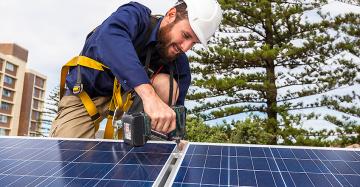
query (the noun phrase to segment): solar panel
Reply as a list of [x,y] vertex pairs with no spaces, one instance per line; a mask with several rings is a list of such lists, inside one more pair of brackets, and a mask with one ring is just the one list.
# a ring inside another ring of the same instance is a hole
[[260,186],[273,187],[312,186],[360,186],[360,151],[355,149],[319,148],[247,145],[194,143],[190,142],[182,153],[176,153],[175,144],[163,142],[151,142],[142,147],[131,148],[121,141],[109,141],[61,139],[15,138],[0,138],[0,186],[113,186]]
[[235,145],[190,143],[185,154],[172,180],[174,186],[252,186],[281,187],[286,186],[290,187],[295,186],[322,186],[326,187],[331,186],[360,186],[360,151],[351,150],[318,148],[304,148],[273,146],[253,146]]
[[142,147],[131,148],[122,142],[116,141],[65,140],[47,139],[17,138],[0,138],[0,186],[37,186],[108,186],[152,186],[162,171],[175,147],[175,143],[149,143]]

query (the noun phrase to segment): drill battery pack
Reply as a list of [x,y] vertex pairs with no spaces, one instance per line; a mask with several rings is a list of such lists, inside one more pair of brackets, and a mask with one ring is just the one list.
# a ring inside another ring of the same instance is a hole
[[143,146],[148,140],[153,139],[160,140],[164,140],[183,139],[185,135],[186,108],[183,106],[176,106],[172,107],[176,114],[176,129],[168,134],[164,134],[151,129],[151,123],[150,119],[144,112],[130,113],[125,113],[122,118],[123,136],[124,142],[132,146]]

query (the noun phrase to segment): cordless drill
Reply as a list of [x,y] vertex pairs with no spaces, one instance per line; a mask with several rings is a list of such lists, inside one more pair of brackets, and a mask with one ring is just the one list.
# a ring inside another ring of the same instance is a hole
[[146,113],[142,112],[130,113],[125,113],[121,119],[123,128],[123,136],[124,142],[132,146],[143,146],[149,139],[166,140],[170,141],[174,140],[178,143],[184,138],[185,132],[186,108],[180,105],[172,107],[176,114],[176,129],[168,134],[165,134],[151,129],[151,121],[149,117]]

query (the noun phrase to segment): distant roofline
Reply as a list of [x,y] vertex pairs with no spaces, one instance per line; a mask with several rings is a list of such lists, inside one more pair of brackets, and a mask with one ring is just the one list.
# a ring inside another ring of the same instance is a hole
[[0,43],[0,53],[4,54],[5,55],[9,55],[17,58],[21,60],[22,61],[27,62],[28,58],[28,50],[15,43]]

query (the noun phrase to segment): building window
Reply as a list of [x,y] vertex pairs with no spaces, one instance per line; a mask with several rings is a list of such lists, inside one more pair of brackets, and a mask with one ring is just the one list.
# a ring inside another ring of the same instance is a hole
[[7,134],[5,129],[0,128],[0,136],[6,136]]
[[33,100],[33,108],[36,109],[38,108],[38,101],[37,100]]
[[34,89],[34,97],[39,98],[39,89],[35,88]]
[[39,107],[39,101],[38,101],[34,99],[33,100],[33,107],[34,109],[38,109]]
[[13,71],[15,70],[15,68],[14,64],[8,63],[6,63],[6,70]]
[[36,88],[34,88],[34,97],[38,98],[42,98],[43,96],[43,91]]
[[0,109],[5,110],[10,110],[10,104],[5,102],[1,102],[0,107]]
[[4,81],[4,82],[10,85],[12,85],[14,83],[14,79],[6,75],[5,74]]
[[6,97],[11,97],[11,95],[12,91],[5,89],[3,89],[2,95]]
[[8,116],[0,115],[0,123],[7,123],[8,121]]
[[30,131],[36,131],[37,127],[37,123],[35,122],[31,122],[30,127]]
[[40,78],[41,77],[36,77],[36,81],[35,81],[37,86],[41,87],[42,89],[44,86],[44,81],[45,83],[44,79]]
[[40,120],[40,113],[36,111],[33,111],[33,120],[37,120],[36,121]]

